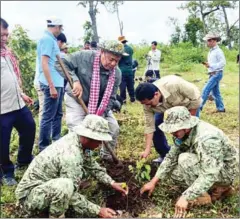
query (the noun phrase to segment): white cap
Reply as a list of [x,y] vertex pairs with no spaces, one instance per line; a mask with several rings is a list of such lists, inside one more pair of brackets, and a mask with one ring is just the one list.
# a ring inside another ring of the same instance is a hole
[[63,25],[62,20],[56,17],[52,16],[53,17],[49,17],[47,20],[47,24],[50,25],[60,25],[58,26]]

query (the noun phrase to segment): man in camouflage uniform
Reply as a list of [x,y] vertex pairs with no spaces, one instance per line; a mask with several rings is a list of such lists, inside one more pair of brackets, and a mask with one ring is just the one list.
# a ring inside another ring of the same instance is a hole
[[102,141],[108,141],[113,140],[109,132],[108,122],[101,117],[94,115],[87,115],[81,125],[75,127],[73,131],[46,148],[46,149],[36,156],[24,174],[24,175],[17,187],[15,193],[18,201],[28,213],[49,209],[50,216],[55,217],[62,217],[70,205],[77,213],[87,215],[93,217],[99,216],[102,217],[112,217],[116,213],[111,209],[107,208],[103,208],[87,200],[84,196],[79,193],[79,184],[87,172],[103,183],[126,195],[127,191],[123,190],[120,183],[116,183],[106,172],[106,170],[98,165],[93,159],[90,152],[99,146]]
[[165,120],[159,127],[162,131],[172,134],[175,145],[171,147],[170,151],[158,169],[154,178],[142,187],[141,193],[148,191],[151,195],[159,179],[163,180],[167,177],[170,177],[178,183],[184,182],[188,188],[183,192],[181,197],[177,200],[175,211],[175,217],[184,217],[188,204],[196,205],[208,204],[218,199],[223,198],[232,193],[233,189],[231,186],[236,175],[237,169],[236,151],[225,134],[218,128],[210,124],[200,120],[196,117],[190,114],[186,107],[181,106],[177,106],[166,111]]
[[[69,88],[71,87],[67,83],[65,96],[66,112],[66,122],[68,127],[70,131],[77,125],[85,118],[86,114],[83,109],[76,101],[76,97],[80,96],[83,100],[87,107],[90,101],[90,96],[93,91],[91,88],[91,82],[93,77],[94,65],[94,59],[98,54],[98,50],[83,50],[68,55],[63,61],[65,66],[72,78],[73,82],[73,89]],[[105,41],[99,45],[100,51],[100,90],[99,94],[98,107],[102,100],[105,91],[107,87],[108,81],[114,68],[115,70],[115,80],[112,93],[109,101],[108,106],[103,115],[109,123],[110,133],[113,139],[109,144],[114,150],[117,143],[117,138],[119,134],[119,126],[112,112],[112,109],[116,100],[117,91],[121,82],[121,72],[118,67],[118,63],[122,56],[126,56],[129,55],[125,53],[123,45],[119,42],[115,41]],[[110,160],[112,159],[110,153],[103,147],[100,154],[103,159]],[[62,70],[58,62],[56,65],[56,67],[59,72],[62,73]]]

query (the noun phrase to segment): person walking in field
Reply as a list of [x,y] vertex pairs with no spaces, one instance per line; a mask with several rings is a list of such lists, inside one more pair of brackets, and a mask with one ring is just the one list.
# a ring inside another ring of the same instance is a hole
[[16,197],[18,202],[28,214],[45,211],[44,210],[49,208],[49,217],[60,218],[65,217],[65,213],[70,206],[81,216],[85,215],[92,218],[97,216],[105,218],[112,217],[117,214],[112,209],[101,207],[88,200],[85,196],[81,195],[81,191],[80,184],[82,180],[88,173],[104,184],[125,195],[128,193],[127,188],[125,190],[121,187],[122,183],[117,183],[106,173],[106,169],[99,166],[92,156],[92,151],[98,147],[104,141],[111,141],[112,138],[109,132],[108,122],[102,117],[95,115],[87,115],[81,124],[73,128],[73,131],[51,145],[35,157],[35,158],[24,174],[15,191]]
[[225,108],[220,91],[220,81],[222,80],[224,67],[226,64],[226,60],[223,52],[219,47],[217,44],[221,39],[217,34],[213,33],[209,33],[203,38],[206,42],[207,40],[207,45],[210,49],[209,53],[208,54],[208,62],[203,62],[204,66],[208,69],[209,79],[202,91],[202,98],[203,100],[199,109],[197,113],[198,117],[200,115],[200,111],[202,111],[205,104],[208,99],[209,93],[210,95],[211,91],[214,98],[217,110],[213,112],[218,113],[223,113],[225,112]]
[[[34,143],[36,128],[35,122],[31,112],[25,104],[32,105],[34,101],[22,91],[22,85],[21,74],[16,57],[9,49],[6,45],[8,40],[9,33],[8,28],[8,24],[2,17],[0,22],[1,28],[1,99],[0,122],[0,181],[3,185],[12,186],[17,184],[14,175],[14,170],[29,165],[33,158],[32,151]],[[14,166],[13,162],[10,159],[10,144],[11,134],[14,127],[17,131],[19,136],[19,145],[16,165]]]
[[161,163],[166,155],[170,149],[166,138],[164,134],[158,127],[163,121],[164,113],[169,108],[176,106],[186,106],[192,115],[195,115],[201,103],[201,97],[199,89],[193,84],[187,81],[180,77],[173,75],[169,75],[161,78],[153,83],[148,83],[148,82],[139,84],[135,91],[137,100],[143,104],[145,120],[145,150],[141,154],[141,158],[146,158],[150,154],[152,142],[157,152],[159,153],[160,157],[152,161],[154,162]]
[[178,106],[166,110],[164,122],[159,127],[163,132],[170,133],[173,137],[174,147],[173,145],[160,166],[152,180],[144,185],[141,189],[140,193],[149,192],[149,196],[153,192],[156,186],[160,181],[164,181],[168,178],[172,179],[176,185],[183,185],[186,189],[178,199],[175,205],[175,211],[174,218],[180,218],[185,217],[187,208],[196,205],[205,205],[232,195],[234,193],[233,182],[237,174],[238,167],[237,164],[237,152],[227,136],[223,132],[223,131],[212,125],[199,119],[198,117],[192,116],[186,107]]

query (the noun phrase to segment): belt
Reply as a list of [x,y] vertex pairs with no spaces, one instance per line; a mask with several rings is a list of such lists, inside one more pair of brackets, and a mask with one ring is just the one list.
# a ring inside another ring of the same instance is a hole
[[221,71],[215,71],[211,72],[208,72],[209,76],[210,74],[211,76],[216,74],[220,72]]

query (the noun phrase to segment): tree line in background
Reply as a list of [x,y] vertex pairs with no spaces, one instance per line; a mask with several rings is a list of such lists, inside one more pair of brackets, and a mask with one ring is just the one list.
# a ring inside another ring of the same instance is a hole
[[[173,67],[170,69],[174,72],[183,72],[190,71],[194,65],[206,60],[208,49],[201,45],[201,40],[205,33],[211,30],[216,30],[220,33],[222,37],[226,37],[221,46],[225,54],[227,61],[236,62],[236,57],[238,53],[239,35],[239,29],[236,25],[237,21],[230,25],[223,8],[230,7],[237,7],[236,1],[210,1],[206,2],[198,1],[190,1],[180,7],[179,10],[189,10],[189,17],[182,30],[175,18],[170,18],[170,20],[175,27],[175,31],[171,38],[171,45],[165,45],[159,42],[158,47],[162,52],[161,62]],[[31,40],[27,34],[27,31],[19,25],[16,25],[14,30],[12,31],[8,45],[12,49],[19,61],[22,74],[24,91],[31,96],[36,97],[35,89],[33,87],[33,82],[35,73],[36,59],[36,42]],[[89,7],[89,15],[93,8],[95,16],[95,22],[85,22],[85,30],[89,31],[87,34],[89,40],[99,41],[99,37],[97,34],[97,28],[96,18],[98,3],[105,4],[107,10],[112,13],[118,13],[119,27],[120,33],[123,34],[123,24],[119,17],[118,5],[125,3],[122,1],[106,1],[101,1],[83,1],[85,7]],[[140,71],[145,68],[146,64],[145,56],[148,52],[150,48],[149,44],[144,40],[137,45],[132,45],[134,52],[134,57],[139,63]],[[235,48],[232,50],[227,49],[224,45],[229,45],[231,41],[235,41]],[[69,53],[71,53],[79,50],[80,46],[78,47],[69,47]],[[223,20],[218,18],[221,14]],[[96,28],[96,32],[92,31]],[[96,27],[93,28],[94,24]]]
[[[183,4],[178,9],[187,11],[189,15],[185,24],[182,29],[179,24],[178,19],[173,17],[169,17],[169,21],[174,27],[174,32],[171,36],[171,44],[177,44],[181,42],[191,42],[193,46],[197,46],[203,42],[202,39],[209,31],[218,32],[223,40],[222,44],[226,46],[230,49],[232,49],[232,43],[236,46],[239,45],[239,18],[234,21],[233,23],[229,23],[228,15],[226,9],[235,9],[239,7],[239,1],[230,1],[220,0],[208,1],[197,0],[193,1],[189,1]],[[119,7],[120,5],[124,4],[124,1],[113,1],[115,0],[103,1],[97,0],[95,1],[81,1],[77,4],[82,6],[87,9],[91,19],[91,21],[86,21],[83,26],[85,34],[84,33],[83,41],[88,41],[93,40],[99,43],[99,37],[97,29],[97,14],[101,12],[99,12],[99,5],[104,5],[108,12],[112,13],[116,13],[118,20],[119,27],[120,31],[120,35],[123,35],[123,23],[120,18]]]
[[170,23],[172,23],[175,28],[175,30],[171,37],[171,43],[176,44],[180,42],[191,42],[195,46],[196,46],[202,43],[202,39],[204,35],[209,32],[218,32],[222,39],[223,39],[222,44],[226,46],[230,49],[232,49],[232,43],[238,47],[239,43],[239,17],[234,22],[230,24],[228,16],[226,9],[235,9],[239,7],[239,1],[229,1],[221,0],[207,1],[197,0],[195,1],[190,1],[180,6],[178,10],[184,10],[188,11],[189,15],[187,21],[184,25],[183,29],[180,28],[177,18],[170,17]]

